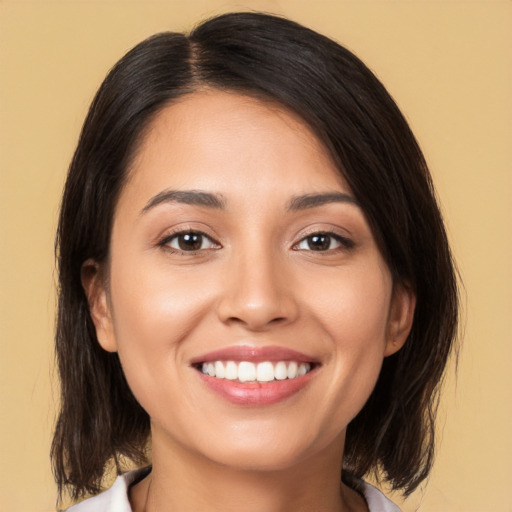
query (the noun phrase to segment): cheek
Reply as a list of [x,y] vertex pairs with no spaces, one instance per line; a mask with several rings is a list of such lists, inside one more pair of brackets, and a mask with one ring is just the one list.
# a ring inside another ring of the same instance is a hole
[[[171,272],[157,264],[145,265],[128,260],[118,261],[111,276],[111,287],[114,331],[120,359],[128,381],[134,393],[143,406],[149,406],[147,397],[166,389],[169,381],[177,380],[176,369],[181,367],[184,360],[183,340],[196,328],[201,317],[211,309],[211,299],[204,291],[204,279],[175,271]],[[130,272],[131,269],[144,269],[138,272]]]
[[317,416],[335,420],[326,426],[334,435],[340,428],[344,428],[355,417],[365,404],[375,385],[382,365],[386,344],[388,315],[391,297],[392,283],[387,268],[378,266],[371,269],[352,269],[343,276],[325,283],[325,293],[318,293],[310,296],[310,304],[317,304],[312,312],[321,326],[328,341],[329,365],[331,369],[324,397],[318,407],[324,409],[325,414]]
[[330,336],[332,343],[345,350],[358,352],[367,350],[370,346],[383,350],[383,344],[386,337],[387,326],[392,290],[392,281],[388,271],[384,264],[375,264],[336,270],[331,275],[317,276],[314,282],[314,286],[304,287],[305,292],[309,289],[306,300],[312,312]]
[[118,261],[111,278],[112,297],[114,320],[118,342],[122,345],[127,340],[141,336],[140,342],[154,344],[164,340],[167,344],[180,339],[194,322],[194,320],[206,306],[209,299],[205,292],[209,287],[204,285],[204,279],[190,271],[166,268],[165,262],[152,262],[149,256],[147,265],[142,261]]

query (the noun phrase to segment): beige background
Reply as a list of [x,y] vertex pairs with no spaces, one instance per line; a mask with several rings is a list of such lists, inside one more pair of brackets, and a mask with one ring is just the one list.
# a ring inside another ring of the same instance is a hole
[[0,1],[0,366],[0,511],[53,511],[55,492],[47,457],[57,394],[52,367],[52,332],[54,320],[54,287],[53,239],[61,187],[87,106],[106,71],[131,46],[152,33],[164,30],[185,30],[204,17],[227,10],[258,9],[284,14],[331,36],[355,51],[380,77],[401,106],[420,141],[433,172],[454,250],[466,286],[465,332],[456,385],[451,367],[442,405],[439,453],[430,482],[403,505],[405,511],[444,512],[512,512],[510,464],[512,457],[512,426],[511,259],[512,69],[512,1],[361,1],[321,0],[231,1],[209,0],[159,1]]

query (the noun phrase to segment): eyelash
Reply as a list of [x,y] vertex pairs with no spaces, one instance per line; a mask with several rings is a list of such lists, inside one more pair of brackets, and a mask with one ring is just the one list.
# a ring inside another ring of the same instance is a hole
[[[344,250],[351,249],[355,246],[354,242],[350,239],[336,232],[327,230],[321,230],[319,231],[314,231],[305,235],[301,239],[298,243],[293,246],[294,250],[302,250],[324,254],[331,254],[334,252],[339,252]],[[310,245],[308,249],[298,249],[299,245],[306,242],[307,243],[308,239],[312,239],[314,237],[329,237],[329,245],[332,244],[332,241],[338,242],[340,246],[333,249],[329,248],[325,250],[313,250]]]
[[[158,246],[174,254],[191,255],[197,254],[202,251],[220,248],[221,246],[207,234],[199,230],[189,229],[181,230],[169,234],[165,236],[162,240],[158,242]],[[179,242],[179,237],[187,235],[193,235],[201,237],[201,245],[206,240],[216,247],[211,247],[206,249],[186,250],[170,246],[169,244],[175,239]]]
[[[167,235],[156,245],[165,249],[174,254],[190,255],[194,255],[204,251],[221,248],[221,245],[205,233],[199,230],[189,229],[177,231]],[[333,231],[320,231],[322,230],[309,233],[301,238],[292,248],[294,250],[312,252],[323,254],[330,254],[353,248],[355,245],[352,240]],[[206,239],[213,247],[209,247],[205,249],[201,248],[193,250],[186,250],[171,246],[170,243],[175,239],[179,242],[179,237],[187,235],[197,236],[201,237],[201,246]],[[313,237],[328,237],[329,241],[329,247],[324,250],[314,250],[309,243]],[[339,243],[339,247],[329,248],[333,241]],[[304,243],[308,243],[308,249],[298,247]]]

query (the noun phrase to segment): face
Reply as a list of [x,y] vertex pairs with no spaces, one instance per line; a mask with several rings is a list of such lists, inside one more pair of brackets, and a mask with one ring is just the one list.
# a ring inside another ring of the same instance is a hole
[[[361,208],[321,143],[301,120],[283,108],[236,94],[208,91],[187,96],[158,113],[141,142],[115,210],[108,272],[84,272],[84,283],[100,343],[107,351],[117,351],[133,394],[152,418],[153,450],[165,445],[180,453],[199,454],[214,462],[239,468],[264,469],[286,468],[322,453],[334,451],[340,459],[346,427],[363,406],[375,384],[384,357],[399,349],[410,330],[414,297],[393,283]],[[94,261],[85,266],[97,270]]]

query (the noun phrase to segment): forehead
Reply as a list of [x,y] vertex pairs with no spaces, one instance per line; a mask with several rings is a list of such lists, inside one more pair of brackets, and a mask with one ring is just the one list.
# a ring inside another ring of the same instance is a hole
[[247,188],[269,192],[286,185],[291,193],[298,193],[333,190],[348,192],[348,187],[325,147],[307,124],[298,116],[280,105],[239,94],[209,90],[186,95],[160,111],[148,126],[139,144],[128,173],[127,188],[132,188],[139,195],[152,195],[171,186],[176,189],[195,188],[229,193],[246,192]]

